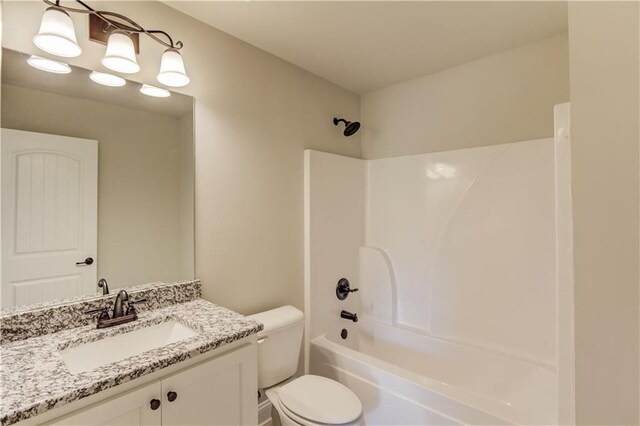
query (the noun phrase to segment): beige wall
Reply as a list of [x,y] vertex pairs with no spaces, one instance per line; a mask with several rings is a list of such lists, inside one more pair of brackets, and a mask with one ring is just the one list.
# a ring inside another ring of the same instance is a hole
[[[111,288],[121,287],[160,280],[173,281],[193,277],[193,253],[180,250],[178,243],[181,231],[193,236],[193,220],[187,216],[180,220],[180,200],[193,204],[193,195],[188,191],[190,167],[183,171],[180,162],[181,150],[186,149],[188,158],[192,139],[180,138],[180,120],[176,118],[9,85],[2,85],[2,127],[35,132],[98,140],[98,277],[107,279]],[[181,194],[181,179],[187,193]]]
[[[196,98],[195,119],[196,187],[196,275],[203,280],[204,297],[242,313],[250,313],[284,304],[303,305],[303,150],[309,148],[353,156],[360,156],[359,136],[345,139],[330,121],[335,114],[359,119],[359,97],[299,68],[163,5],[155,2],[93,2],[92,6],[123,13],[147,26],[164,29],[184,43],[183,54],[192,83],[181,91]],[[41,1],[4,1],[4,46],[18,51],[41,54],[31,41],[38,29],[40,16],[46,7]],[[86,68],[97,69],[105,47],[86,40],[86,17],[74,14],[73,18],[84,54],[68,62]],[[141,73],[131,76],[134,80],[154,84],[163,48],[146,37],[141,37]]]
[[639,424],[638,364],[640,357],[638,342],[639,330],[639,209],[639,65],[639,6],[637,2],[573,2],[569,7],[573,204],[574,220],[576,365],[576,416],[578,424]]
[[443,71],[394,85],[362,96],[361,107],[363,126],[362,149],[364,158],[371,159],[490,145],[553,136],[553,105],[569,100],[568,42],[566,33]]

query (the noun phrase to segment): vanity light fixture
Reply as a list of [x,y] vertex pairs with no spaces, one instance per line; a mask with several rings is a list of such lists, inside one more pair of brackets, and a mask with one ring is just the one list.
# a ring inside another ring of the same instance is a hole
[[60,7],[55,5],[47,8],[42,18],[40,28],[38,33],[33,39],[34,44],[43,51],[57,56],[66,57],[77,57],[83,52],[77,41],[73,23],[68,13]]
[[150,85],[144,83],[140,89],[140,92],[145,95],[153,97],[165,98],[170,96],[171,94],[168,90]]
[[186,72],[180,49],[184,46],[180,40],[175,42],[167,32],[160,30],[148,30],[126,16],[113,12],[96,10],[81,0],[68,0],[73,1],[82,7],[72,7],[61,4],[61,0],[43,0],[49,7],[45,11],[42,20],[40,30],[33,40],[36,46],[49,53],[65,57],[72,57],[80,55],[82,51],[77,42],[72,20],[69,13],[80,13],[89,15],[89,40],[107,45],[106,52],[102,60],[104,66],[114,71],[128,74],[140,72],[140,66],[137,62],[136,56],[139,52],[139,35],[144,34],[166,48],[161,59],[160,73],[156,76],[159,82],[170,87],[182,87],[188,85],[190,80]]
[[34,55],[33,55],[27,59],[27,63],[31,66],[35,68],[40,70],[58,74],[67,74],[71,72],[71,68],[68,64]]
[[169,47],[162,55],[160,71],[157,76],[157,80],[164,85],[172,87],[182,87],[189,84],[190,80],[186,73],[183,60],[178,50]]
[[106,67],[114,71],[128,74],[140,72],[140,67],[137,62],[135,50],[133,42],[129,34],[121,30],[116,30],[110,33],[108,40],[106,53],[101,62]]
[[96,83],[106,86],[113,87],[121,87],[126,84],[126,80],[118,76],[106,73],[94,71],[90,75],[90,79]]

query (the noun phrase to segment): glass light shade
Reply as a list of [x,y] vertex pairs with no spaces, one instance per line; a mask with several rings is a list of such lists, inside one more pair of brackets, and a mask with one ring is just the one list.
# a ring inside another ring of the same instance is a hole
[[66,57],[77,57],[83,52],[77,42],[73,23],[68,13],[61,9],[54,7],[48,7],[42,18],[40,28],[38,33],[33,39],[34,44],[43,51],[57,56]]
[[40,57],[33,55],[27,59],[27,63],[31,66],[35,68],[40,70],[58,74],[67,74],[71,72],[71,68],[68,64],[45,58]]
[[169,91],[165,89],[146,84],[142,84],[144,85],[140,88],[140,92],[148,96],[166,98],[164,97],[169,97],[171,95]]
[[187,76],[183,60],[179,52],[175,49],[169,47],[163,54],[161,61],[160,71],[157,76],[157,80],[164,85],[172,87],[182,87],[190,83],[190,78]]
[[121,87],[126,84],[126,80],[120,77],[111,74],[94,71],[90,74],[90,79],[96,83],[107,86],[112,87]]
[[137,62],[135,50],[133,42],[130,36],[125,32],[116,30],[111,33],[108,40],[106,53],[102,60],[102,64],[106,67],[114,71],[130,74],[131,73],[136,73],[140,71],[140,67]]

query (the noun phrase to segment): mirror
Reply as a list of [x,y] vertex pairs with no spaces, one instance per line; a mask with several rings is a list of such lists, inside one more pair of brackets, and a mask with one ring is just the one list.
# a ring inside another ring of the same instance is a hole
[[129,81],[122,87],[109,87],[95,83],[90,77],[91,71],[72,66],[69,73],[57,74],[36,69],[27,62],[31,56],[3,48],[1,106],[1,182],[2,282],[1,303],[3,308],[79,296],[102,294],[103,290],[97,286],[98,280],[106,278],[112,294],[114,289],[152,282],[180,281],[194,278],[194,221],[193,98],[173,92],[167,97],[151,97],[140,92],[141,84]]

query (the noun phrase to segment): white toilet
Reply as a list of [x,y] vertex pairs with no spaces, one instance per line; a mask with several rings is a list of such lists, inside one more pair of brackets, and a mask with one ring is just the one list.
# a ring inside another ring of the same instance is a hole
[[350,389],[335,381],[321,376],[307,375],[292,379],[297,370],[304,325],[304,313],[291,306],[285,306],[253,315],[250,317],[264,324],[264,330],[258,334],[258,380],[259,388],[263,389],[277,411],[282,425],[342,425],[346,426],[357,425],[364,425],[362,418],[362,405],[359,399]]

